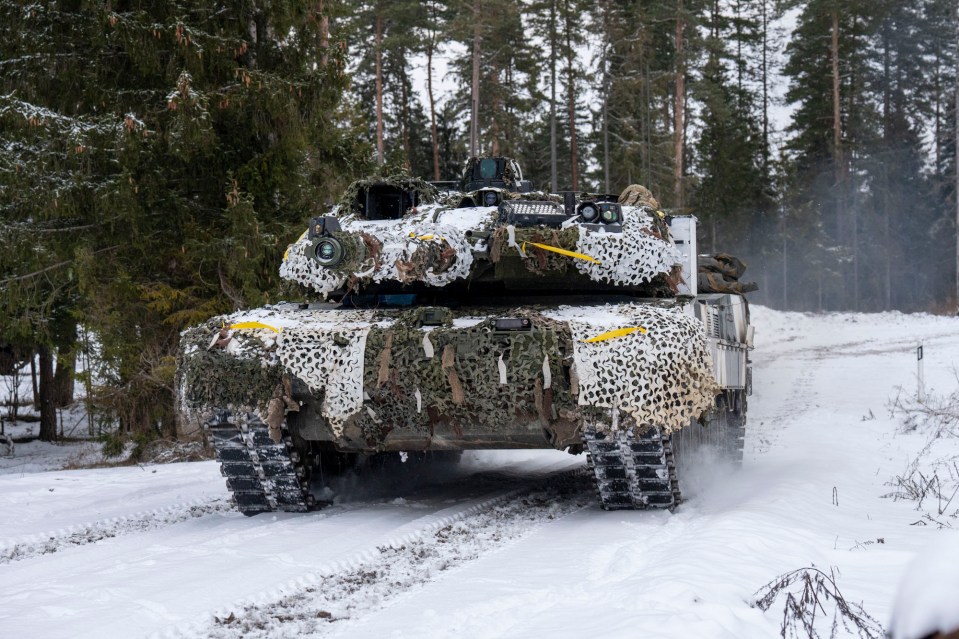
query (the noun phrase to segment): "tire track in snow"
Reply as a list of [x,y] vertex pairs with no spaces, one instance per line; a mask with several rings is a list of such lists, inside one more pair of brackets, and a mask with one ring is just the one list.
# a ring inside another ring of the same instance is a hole
[[217,611],[206,621],[176,628],[154,637],[207,637],[230,639],[239,637],[314,636],[343,630],[343,625],[383,608],[391,599],[428,583],[442,579],[458,566],[477,560],[526,536],[538,527],[595,504],[595,487],[583,468],[560,473],[440,518],[414,531],[392,539],[380,546],[315,571],[276,589],[246,599],[227,609]]
[[806,340],[801,336],[795,335],[767,345],[760,346],[765,356],[781,358],[791,358],[799,360],[818,360],[849,355],[872,354],[882,354],[894,352],[908,352],[914,349],[920,340],[927,345],[949,340],[954,337],[954,331],[948,330],[906,336],[897,338],[879,337],[875,336],[819,346],[811,348]]
[[88,545],[120,536],[154,530],[212,514],[233,510],[233,503],[227,498],[219,497],[176,504],[163,508],[71,526],[58,530],[33,534],[19,539],[3,540],[0,546],[0,565],[38,556],[55,553],[68,548]]

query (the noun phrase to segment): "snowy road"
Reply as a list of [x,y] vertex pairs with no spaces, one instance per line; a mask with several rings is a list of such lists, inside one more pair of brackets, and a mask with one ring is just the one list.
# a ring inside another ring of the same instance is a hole
[[758,590],[784,572],[804,567],[836,568],[842,593],[887,625],[898,580],[909,559],[925,545],[957,532],[914,524],[923,517],[912,502],[881,498],[926,441],[920,433],[904,434],[887,409],[891,397],[915,391],[915,344],[925,342],[927,386],[942,393],[954,391],[959,360],[959,319],[891,314],[814,316],[753,309],[757,346],[744,467],[736,473],[706,461],[682,483],[689,500],[674,512],[604,512],[594,505],[589,485],[571,470],[584,460],[553,452],[482,453],[468,456],[461,470],[375,488],[366,481],[338,487],[339,503],[312,514],[245,517],[224,509],[224,484],[214,463],[0,475],[0,634],[12,637],[264,636],[411,637],[778,637],[783,606],[764,613],[751,605]]

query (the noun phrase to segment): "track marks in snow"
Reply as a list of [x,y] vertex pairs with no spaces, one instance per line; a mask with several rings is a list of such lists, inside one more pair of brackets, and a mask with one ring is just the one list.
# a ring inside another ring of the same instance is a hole
[[233,609],[217,612],[211,621],[199,626],[179,629],[178,636],[197,636],[227,639],[238,637],[310,636],[344,631],[344,625],[382,608],[392,599],[427,583],[443,579],[451,570],[489,554],[526,536],[539,526],[592,505],[594,501],[594,487],[585,472],[578,470],[484,502],[435,522],[428,526],[345,561],[306,576],[276,592],[255,598],[256,603],[239,604]]
[[55,531],[35,534],[20,540],[3,540],[0,550],[0,564],[6,564],[37,556],[55,553],[68,548],[87,545],[124,535],[153,530],[211,514],[233,510],[232,502],[226,498],[215,498],[178,504],[155,510],[73,526]]

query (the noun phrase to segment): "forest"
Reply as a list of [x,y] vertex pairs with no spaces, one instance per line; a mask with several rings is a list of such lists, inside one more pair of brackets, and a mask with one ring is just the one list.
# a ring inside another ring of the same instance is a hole
[[787,311],[957,311],[957,105],[959,101],[959,11],[954,0],[400,0],[49,1],[0,0],[0,374],[34,376],[42,439],[57,439],[56,409],[71,403],[79,383],[90,414],[90,430],[162,437],[174,433],[174,359],[181,330],[215,315],[300,295],[280,281],[277,268],[285,247],[356,178],[405,172],[433,180],[455,179],[469,155],[488,154],[515,157],[538,188],[616,194],[634,182],[649,187],[667,212],[698,216],[701,252],[727,251],[743,258],[760,287],[750,301]]

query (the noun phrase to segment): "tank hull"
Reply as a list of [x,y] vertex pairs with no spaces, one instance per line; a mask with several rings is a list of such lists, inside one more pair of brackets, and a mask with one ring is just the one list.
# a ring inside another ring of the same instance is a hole
[[204,423],[218,410],[251,411],[278,433],[284,427],[304,442],[324,442],[343,452],[364,452],[520,448],[581,449],[583,428],[589,424],[612,430],[655,423],[669,432],[682,428],[712,405],[716,392],[709,345],[700,322],[686,315],[683,305],[672,301],[636,301],[609,304],[452,309],[443,307],[361,310],[287,304],[218,318],[184,333],[178,381],[181,409],[188,422]]

